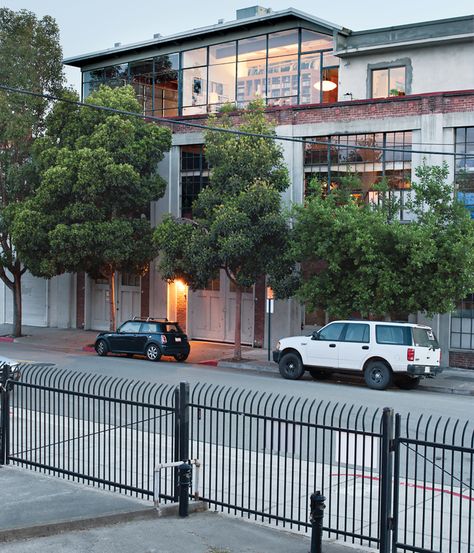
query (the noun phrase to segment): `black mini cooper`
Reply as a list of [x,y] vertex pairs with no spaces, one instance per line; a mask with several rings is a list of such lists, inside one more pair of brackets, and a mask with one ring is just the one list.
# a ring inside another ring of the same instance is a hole
[[135,319],[124,322],[115,332],[102,332],[98,334],[95,343],[95,350],[99,356],[104,356],[110,353],[120,353],[144,355],[151,361],[159,361],[162,356],[172,356],[177,361],[182,362],[186,360],[190,352],[190,345],[186,334],[182,332],[178,324],[164,319]]

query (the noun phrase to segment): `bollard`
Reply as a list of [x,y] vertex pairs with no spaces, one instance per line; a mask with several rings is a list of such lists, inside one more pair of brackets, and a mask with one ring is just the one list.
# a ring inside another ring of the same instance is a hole
[[311,545],[310,553],[322,553],[322,543],[323,521],[326,497],[322,495],[320,491],[312,494],[310,498],[310,521],[312,526]]
[[179,487],[179,516],[184,517],[188,517],[189,503],[189,491],[191,483],[192,477],[192,467],[190,463],[185,462],[178,467]]

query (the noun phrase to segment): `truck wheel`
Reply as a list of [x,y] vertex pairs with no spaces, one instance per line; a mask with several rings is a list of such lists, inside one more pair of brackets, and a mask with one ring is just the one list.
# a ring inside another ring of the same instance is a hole
[[324,380],[328,379],[332,376],[331,375],[328,371],[316,369],[309,369],[309,372],[311,376],[314,380]]
[[384,390],[392,385],[393,378],[392,371],[386,363],[382,361],[371,361],[367,366],[364,372],[365,381],[368,387],[373,389],[380,390]]
[[396,386],[404,390],[409,390],[414,389],[418,387],[421,381],[421,378],[405,376],[401,376],[397,378],[396,377],[395,382]]
[[301,378],[304,372],[304,368],[300,357],[295,353],[289,352],[282,356],[279,362],[279,369],[280,373],[283,378],[288,379],[295,380]]

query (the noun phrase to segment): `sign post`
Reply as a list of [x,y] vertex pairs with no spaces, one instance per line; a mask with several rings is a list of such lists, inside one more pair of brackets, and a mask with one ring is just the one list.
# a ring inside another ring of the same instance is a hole
[[271,315],[274,310],[274,295],[273,291],[271,287],[267,287],[266,302],[266,311],[268,315],[268,361],[272,360],[271,359]]

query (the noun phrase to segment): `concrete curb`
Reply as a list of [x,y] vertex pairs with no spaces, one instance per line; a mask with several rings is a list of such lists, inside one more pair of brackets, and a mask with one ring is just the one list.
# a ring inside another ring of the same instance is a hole
[[[158,509],[153,506],[137,510],[119,513],[108,514],[91,517],[85,517],[74,520],[61,521],[30,526],[0,530],[0,543],[39,537],[49,536],[66,532],[95,528],[138,520],[147,520],[164,517],[176,517],[179,513],[179,505],[174,503],[160,506]],[[189,514],[207,511],[208,507],[207,503],[201,501],[189,502]]]

